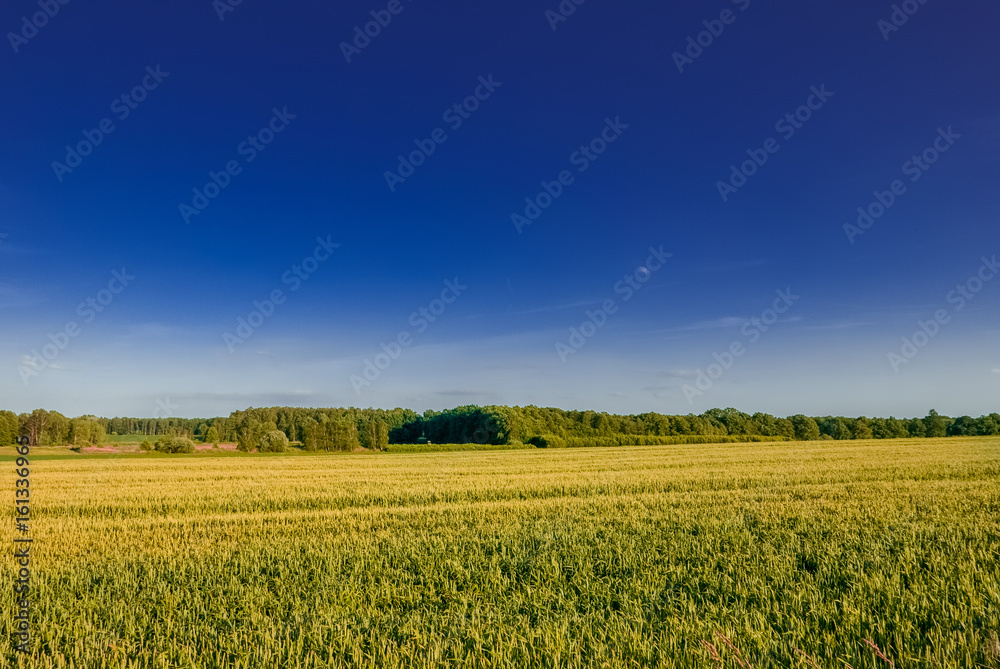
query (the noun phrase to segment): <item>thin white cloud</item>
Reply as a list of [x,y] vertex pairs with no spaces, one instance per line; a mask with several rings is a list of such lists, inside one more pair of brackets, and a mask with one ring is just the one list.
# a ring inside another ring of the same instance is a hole
[[729,316],[710,320],[699,321],[689,325],[670,329],[666,331],[678,331],[699,330],[729,328],[738,327],[748,320],[744,317]]
[[31,355],[24,354],[20,356],[20,365],[34,370],[49,369],[64,370],[65,367],[54,361],[50,361],[47,365],[43,366]]
[[805,326],[804,329],[811,330],[835,330],[852,328],[872,325],[875,323],[869,322],[835,322],[826,324]]
[[697,377],[697,370],[665,370],[657,373],[657,376],[667,378],[689,379],[693,379]]
[[523,315],[563,310],[573,308],[592,306],[600,303],[602,300],[590,300],[588,301],[582,301],[566,304],[541,307],[526,310],[510,312],[510,315]]

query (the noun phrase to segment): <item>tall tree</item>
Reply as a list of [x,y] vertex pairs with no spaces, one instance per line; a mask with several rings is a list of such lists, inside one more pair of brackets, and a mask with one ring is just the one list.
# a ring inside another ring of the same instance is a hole
[[0,411],[0,446],[6,446],[14,443],[20,435],[19,430],[19,422],[17,414],[6,410]]
[[945,417],[938,414],[937,410],[931,409],[928,414],[923,420],[926,432],[925,436],[930,438],[946,436],[948,427],[951,421]]
[[795,439],[803,441],[808,440],[816,440],[820,438],[820,431],[819,426],[814,418],[799,414],[791,417],[791,421],[793,426]]
[[41,443],[45,430],[49,422],[49,412],[43,409],[36,409],[30,414],[22,414],[22,428],[29,440],[29,446],[35,446]]
[[857,439],[869,439],[873,438],[873,431],[868,419],[866,417],[862,416],[854,420],[851,428],[852,438]]

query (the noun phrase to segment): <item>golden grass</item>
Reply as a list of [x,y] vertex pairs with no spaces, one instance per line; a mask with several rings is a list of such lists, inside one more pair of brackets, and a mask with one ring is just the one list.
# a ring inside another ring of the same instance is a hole
[[[17,659],[7,646],[0,662],[31,667],[601,667],[810,666],[831,667],[997,667],[992,645],[1000,625],[1000,438],[703,445],[404,454],[323,455],[306,457],[85,457],[37,461],[32,465],[34,654]],[[4,586],[4,634],[9,640],[13,594]],[[6,560],[1,577],[13,583],[12,560]],[[11,546],[13,514],[9,504],[6,534]]]

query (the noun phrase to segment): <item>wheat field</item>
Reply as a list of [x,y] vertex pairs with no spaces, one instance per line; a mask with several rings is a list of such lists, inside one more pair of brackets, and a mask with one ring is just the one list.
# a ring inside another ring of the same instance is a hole
[[[32,652],[24,657],[5,647],[2,666],[99,668],[526,667],[1000,667],[1000,437],[655,446],[588,449],[292,456],[227,454],[41,457],[32,459]],[[14,563],[4,560],[4,638],[12,639]],[[8,448],[6,486],[14,490],[13,451]],[[9,504],[4,531],[11,546],[15,511]]]

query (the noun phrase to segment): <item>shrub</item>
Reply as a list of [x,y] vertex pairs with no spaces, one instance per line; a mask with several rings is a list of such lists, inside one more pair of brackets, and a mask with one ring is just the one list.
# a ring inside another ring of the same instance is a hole
[[557,435],[549,434],[544,434],[542,435],[537,435],[529,439],[528,442],[539,448],[567,448],[567,443],[564,438]]
[[141,451],[152,451],[154,448],[154,444],[148,441],[143,441],[139,444]]
[[289,443],[288,437],[280,430],[266,432],[261,438],[260,443],[258,448],[259,452],[284,452],[288,449]]
[[159,452],[168,453],[194,453],[196,449],[193,441],[187,437],[175,436],[163,436],[156,440],[155,450]]

